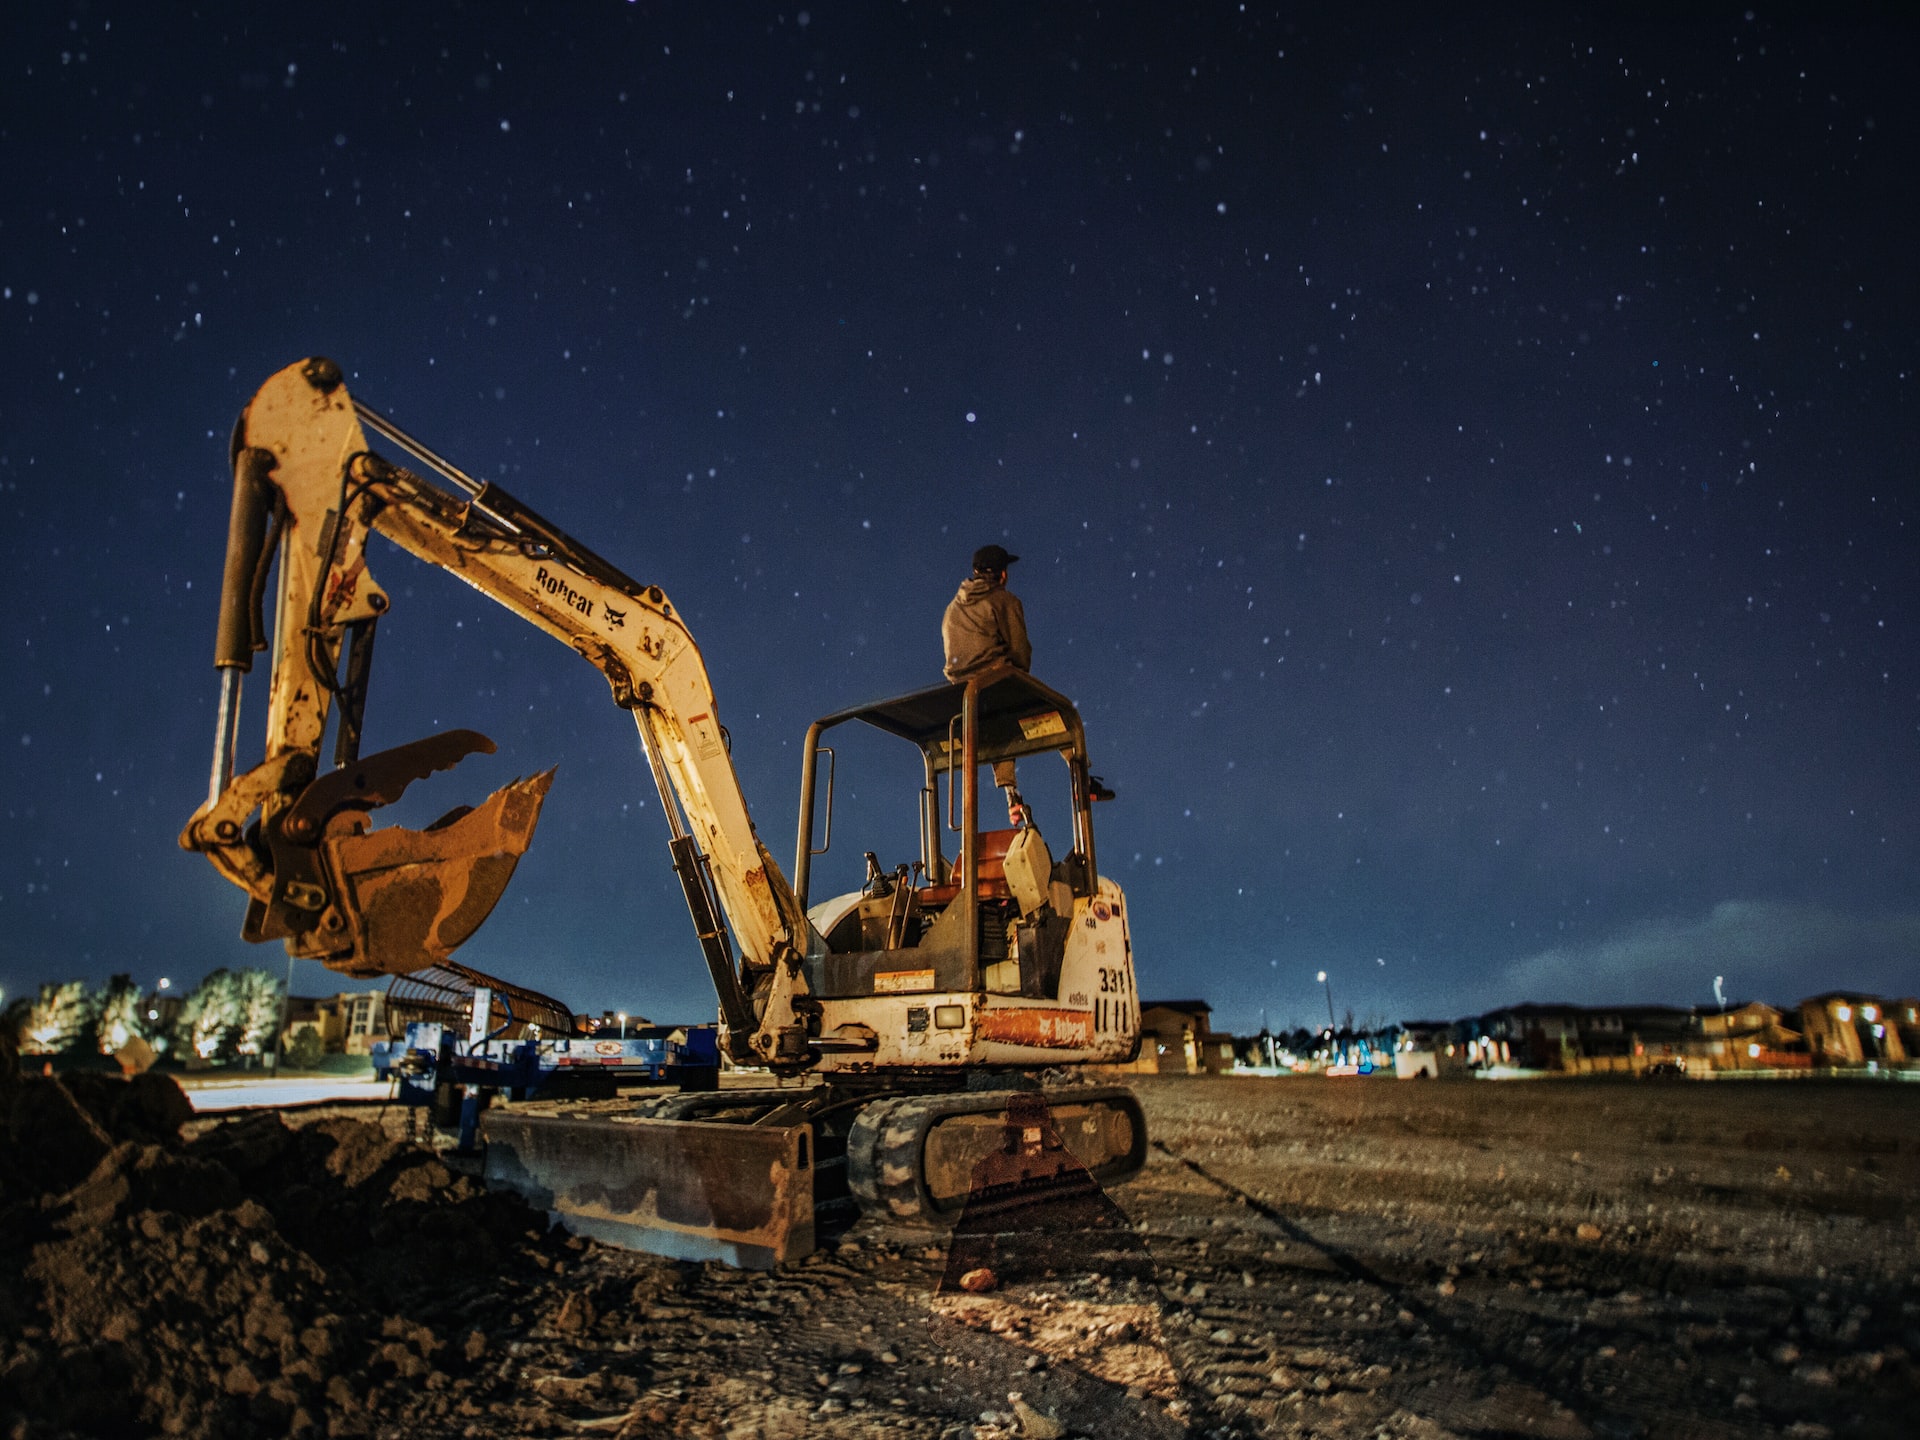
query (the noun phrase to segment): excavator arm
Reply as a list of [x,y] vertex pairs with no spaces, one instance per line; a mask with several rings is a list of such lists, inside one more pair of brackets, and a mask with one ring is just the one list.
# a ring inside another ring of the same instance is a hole
[[[735,773],[703,660],[684,623],[658,587],[639,584],[493,485],[474,480],[349,395],[337,364],[318,357],[276,373],[252,399],[235,430],[235,483],[215,659],[223,679],[210,792],[180,838],[250,895],[247,939],[284,939],[290,951],[350,974],[407,973],[441,961],[485,919],[530,840],[552,772],[521,781],[423,831],[366,828],[370,811],[397,798],[410,782],[493,745],[472,731],[449,731],[365,758],[358,753],[375,625],[390,601],[367,568],[366,541],[374,532],[459,579],[571,647],[604,674],[616,703],[631,711],[672,831],[671,850],[720,1000],[726,1043],[736,1059],[799,1069],[807,1063],[803,958],[812,931],[787,881],[757,836]],[[240,677],[271,643],[266,758],[249,771],[232,774]],[[413,454],[440,484],[372,452],[367,428]],[[271,642],[263,634],[264,577],[278,553],[277,617]],[[330,715],[335,717],[334,769],[323,773],[318,762]],[[728,945],[723,911],[740,951],[737,961]]]

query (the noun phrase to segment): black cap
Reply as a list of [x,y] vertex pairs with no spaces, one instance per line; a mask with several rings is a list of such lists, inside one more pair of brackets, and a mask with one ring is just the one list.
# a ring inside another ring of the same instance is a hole
[[1020,558],[1010,553],[998,544],[990,544],[975,551],[972,558],[972,566],[975,573],[989,574],[996,573],[1005,569]]

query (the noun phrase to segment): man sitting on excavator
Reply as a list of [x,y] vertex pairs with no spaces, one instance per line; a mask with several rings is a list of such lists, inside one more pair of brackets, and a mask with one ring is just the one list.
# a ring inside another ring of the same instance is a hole
[[[942,624],[946,678],[953,683],[996,665],[1007,664],[1028,672],[1032,653],[1021,601],[1006,588],[1009,566],[1020,558],[996,543],[974,551],[971,572],[945,611]],[[1014,760],[1004,759],[994,764],[994,783],[1006,793],[1010,817],[1015,824],[1030,824],[1017,788]]]

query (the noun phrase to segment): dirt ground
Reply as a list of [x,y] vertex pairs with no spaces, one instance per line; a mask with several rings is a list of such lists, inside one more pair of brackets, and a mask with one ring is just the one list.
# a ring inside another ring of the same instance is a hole
[[[1351,1079],[1153,1078],[1137,1082],[1154,1134],[1147,1170],[1102,1201],[1007,1234],[965,1221],[953,1238],[860,1222],[807,1261],[769,1275],[669,1262],[552,1235],[416,1148],[398,1144],[399,1112],[192,1122],[185,1146],[151,1145],[155,1109],[87,1100],[101,1135],[30,1201],[14,1186],[0,1292],[0,1423],[19,1439],[85,1434],[711,1437],[740,1440],[834,1437],[1294,1436],[1361,1437],[1912,1436],[1920,1419],[1920,1089],[1887,1083],[1411,1082]],[[993,1287],[970,1293],[955,1278],[994,1269]],[[28,1136],[56,1108],[42,1097],[28,1106]],[[140,1391],[124,1404],[101,1398],[114,1385]]]

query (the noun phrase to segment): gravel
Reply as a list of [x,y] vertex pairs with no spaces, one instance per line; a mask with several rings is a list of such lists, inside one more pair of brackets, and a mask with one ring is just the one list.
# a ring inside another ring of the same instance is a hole
[[[766,1275],[669,1262],[545,1233],[540,1219],[401,1138],[402,1116],[266,1115],[193,1124],[169,1081],[32,1080],[4,1095],[10,1164],[0,1170],[0,1426],[11,1436],[685,1436],[732,1440],[885,1435],[943,1440],[1185,1435],[1366,1437],[1907,1436],[1920,1398],[1920,1092],[1894,1085],[1400,1082],[1352,1079],[1149,1078],[1138,1082],[1155,1138],[1147,1171],[1110,1195],[1116,1223],[1034,1218],[1039,1247],[963,1220],[955,1240],[863,1222],[802,1263]],[[967,1290],[963,1275],[993,1268],[992,1288]]]

